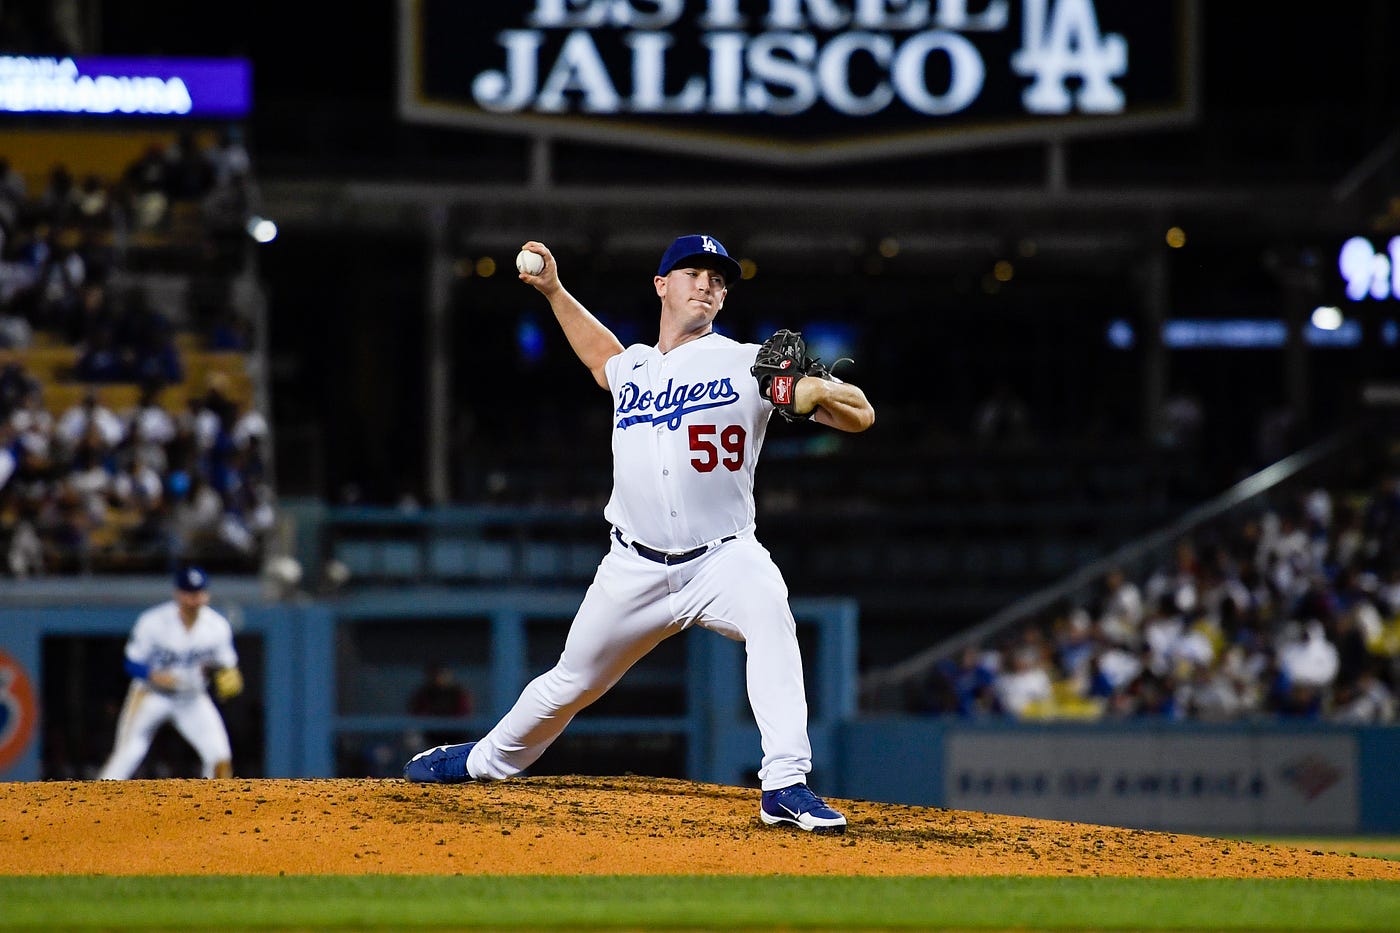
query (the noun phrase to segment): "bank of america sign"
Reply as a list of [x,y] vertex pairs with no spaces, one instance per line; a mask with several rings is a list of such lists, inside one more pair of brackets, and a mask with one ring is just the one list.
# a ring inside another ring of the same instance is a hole
[[1197,11],[1195,0],[531,0],[523,3],[482,4],[457,0],[400,0],[400,112],[406,120],[777,162],[819,163],[1183,124],[1195,118]]

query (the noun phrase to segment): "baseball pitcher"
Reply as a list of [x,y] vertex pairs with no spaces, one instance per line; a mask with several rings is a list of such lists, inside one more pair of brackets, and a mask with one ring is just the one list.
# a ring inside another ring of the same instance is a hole
[[604,515],[611,523],[610,547],[571,625],[556,667],[531,681],[508,714],[479,742],[429,748],[405,764],[405,778],[428,783],[502,779],[518,774],[537,760],[577,713],[605,693],[630,667],[666,638],[696,625],[745,643],[747,693],[762,739],[760,819],[767,824],[791,824],[808,831],[843,832],[847,820],[806,787],[811,758],[801,658],[785,580],[755,534],[754,472],[772,412],[792,420],[811,420],[849,433],[866,430],[875,418],[863,391],[832,376],[819,362],[808,358],[800,334],[781,330],[762,345],[739,343],[715,332],[712,325],[741,269],[717,239],[706,235],[681,236],[666,249],[653,280],[661,311],[657,344],[623,347],[615,336],[561,285],[554,256],[542,243],[531,241],[523,247],[544,259],[538,272],[521,271],[520,279],[545,295],[570,345],[597,383],[612,394],[614,487]]

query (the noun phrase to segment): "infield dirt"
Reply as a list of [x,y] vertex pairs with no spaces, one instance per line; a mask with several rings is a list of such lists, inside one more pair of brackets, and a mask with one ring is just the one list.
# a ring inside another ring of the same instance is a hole
[[685,874],[950,876],[966,875],[1400,879],[1400,862],[1308,848],[832,798],[852,823],[844,836],[821,836],[763,825],[757,817],[757,790],[675,780],[627,776],[520,778],[492,784],[418,785],[396,780],[196,780],[0,783],[0,874],[198,875],[207,874]]

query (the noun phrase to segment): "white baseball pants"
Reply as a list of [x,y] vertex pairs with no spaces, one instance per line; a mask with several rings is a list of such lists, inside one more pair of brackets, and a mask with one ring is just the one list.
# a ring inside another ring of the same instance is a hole
[[225,724],[215,704],[207,693],[167,694],[155,691],[142,681],[133,680],[121,710],[113,751],[98,776],[101,780],[124,780],[130,778],[147,754],[157,730],[168,720],[199,754],[205,779],[214,777],[217,763],[231,761],[231,747]]
[[613,538],[611,550],[604,558],[571,625],[563,651],[554,668],[529,682],[514,706],[472,750],[467,771],[476,780],[506,779],[529,767],[555,741],[575,715],[603,695],[634,664],[666,638],[695,625],[745,643],[747,693],[760,733],[763,756],[758,776],[765,791],[804,781],[812,765],[801,657],[786,584],[767,550],[750,535],[714,546],[698,558],[670,566],[643,557]]

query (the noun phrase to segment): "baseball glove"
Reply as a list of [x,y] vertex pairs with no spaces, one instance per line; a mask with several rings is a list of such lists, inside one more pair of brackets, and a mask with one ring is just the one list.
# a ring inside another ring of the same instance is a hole
[[751,372],[757,379],[762,397],[771,402],[784,419],[792,422],[809,420],[816,409],[801,414],[794,412],[796,384],[804,375],[829,380],[834,378],[820,360],[806,357],[806,345],[799,332],[783,329],[777,331],[760,346]]
[[212,680],[215,691],[220,700],[228,700],[240,694],[244,687],[243,678],[239,669],[234,667],[220,669],[214,672]]

